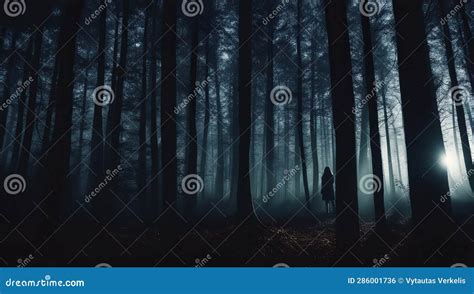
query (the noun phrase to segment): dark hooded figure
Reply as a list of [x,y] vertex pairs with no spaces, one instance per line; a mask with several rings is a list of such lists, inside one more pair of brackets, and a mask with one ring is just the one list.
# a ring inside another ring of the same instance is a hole
[[335,210],[335,204],[334,202],[335,198],[334,187],[333,189],[334,183],[334,177],[329,167],[326,167],[322,176],[322,183],[321,181],[322,187],[321,192],[323,201],[325,201],[326,207],[326,212],[329,213],[329,205],[331,204],[333,213]]

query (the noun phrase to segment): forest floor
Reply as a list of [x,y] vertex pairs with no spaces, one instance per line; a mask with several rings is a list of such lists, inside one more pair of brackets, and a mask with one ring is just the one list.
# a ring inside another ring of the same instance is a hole
[[174,237],[173,243],[168,246],[161,246],[167,242],[155,229],[143,226],[118,224],[105,227],[92,224],[69,222],[56,235],[55,259],[48,257],[49,247],[53,242],[38,244],[26,244],[20,233],[10,235],[8,242],[0,243],[3,264],[14,267],[27,257],[34,257],[29,266],[81,266],[88,267],[103,263],[114,267],[127,266],[176,266],[180,267],[257,266],[323,267],[342,266],[368,267],[379,266],[450,266],[456,263],[472,264],[474,260],[474,217],[470,217],[435,250],[421,258],[419,249],[423,250],[416,239],[412,237],[412,230],[408,221],[400,221],[396,224],[390,223],[388,232],[382,236],[374,231],[373,223],[362,223],[360,238],[349,250],[337,251],[334,219],[326,218],[322,222],[309,226],[307,221],[294,222],[283,226],[267,226],[259,225],[257,229],[249,229],[247,225],[239,226],[223,223],[218,227],[194,227]]

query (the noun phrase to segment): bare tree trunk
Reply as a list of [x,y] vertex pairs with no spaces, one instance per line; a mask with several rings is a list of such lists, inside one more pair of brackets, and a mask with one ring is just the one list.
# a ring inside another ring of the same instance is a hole
[[244,220],[253,214],[252,199],[250,187],[249,163],[250,157],[250,139],[251,133],[250,129],[251,123],[251,84],[252,62],[252,48],[251,44],[252,28],[252,0],[240,0],[239,5],[239,95],[239,160],[237,198],[237,209],[238,219]]
[[420,241],[418,256],[424,260],[445,241],[446,233],[450,234],[452,221],[447,217],[451,212],[449,197],[446,202],[440,201],[440,195],[446,195],[449,191],[448,176],[445,168],[434,163],[439,162],[440,155],[445,154],[445,150],[440,122],[433,122],[433,118],[439,115],[430,65],[429,51],[424,26],[424,17],[421,0],[412,0],[410,1],[393,1],[397,38],[397,44],[402,104],[404,108],[403,114],[407,147],[408,170],[413,221],[416,228],[414,235],[418,237]]
[[[10,163],[10,170],[16,171],[19,167],[19,161],[20,151],[22,147],[22,136],[24,131],[25,125],[25,108],[27,101],[28,91],[26,90],[21,93],[18,105],[17,118],[15,130],[15,136],[13,140],[13,150]],[[30,67],[33,52],[33,48],[34,38],[29,41],[28,47],[26,53],[26,61],[23,68],[23,76],[21,82],[22,84],[30,78],[32,71]]]
[[349,37],[347,29],[346,2],[326,0],[326,20],[328,29],[329,52],[331,72],[333,115],[333,122],[337,142],[335,159],[336,163],[335,175],[336,185],[336,226],[337,246],[339,250],[346,250],[354,246],[359,237],[359,226],[357,192],[357,163],[354,155],[356,148],[355,127],[353,114],[349,120],[346,116],[352,114],[352,110],[355,105],[352,76],[347,74],[351,72],[352,68],[350,52]]
[[177,149],[176,134],[176,116],[174,112],[176,104],[176,36],[174,30],[176,30],[177,14],[176,0],[163,0],[163,24],[162,29],[165,32],[162,37],[162,52],[161,83],[161,130],[162,152],[162,161],[164,168],[162,175],[167,184],[163,186],[163,208],[167,210],[162,222],[162,230],[165,234],[172,233],[176,228],[176,215],[167,207],[175,207],[177,196],[177,180],[176,182],[177,172],[176,153]]
[[[149,57],[148,52],[149,45],[148,38],[150,11],[148,6],[145,13],[144,27],[142,61],[142,98],[140,108],[139,135],[139,152],[137,176],[136,180],[138,193],[141,195],[146,196],[148,192],[146,178],[147,180],[147,132],[147,91],[148,91],[147,76],[148,72],[147,63]],[[149,206],[151,205],[148,198],[144,198],[142,205],[145,215]],[[150,1],[145,5],[150,5]],[[149,220],[148,214],[147,219]]]
[[[53,144],[48,152],[46,169],[49,174],[48,179],[48,190],[52,191],[45,203],[45,211],[48,217],[42,225],[39,231],[39,236],[41,239],[48,238],[61,223],[61,211],[64,203],[70,196],[70,186],[68,178],[71,148],[72,121],[73,103],[74,75],[74,65],[76,53],[76,39],[77,33],[80,29],[79,25],[81,14],[84,4],[84,0],[71,0],[65,4],[58,48],[62,48],[57,56],[59,66],[57,92],[55,103],[56,111],[53,135]],[[47,245],[53,255],[61,256],[62,247],[58,240],[53,239]]]
[[[264,166],[266,182],[266,190],[269,191],[275,187],[274,168],[274,105],[271,98],[271,94],[274,87],[274,44],[273,46],[274,38],[274,22],[270,21],[267,25],[267,30],[268,38],[266,43],[267,59],[266,82],[266,90],[264,118],[265,123],[264,130],[264,144],[265,148],[264,150],[265,162]],[[267,13],[271,13],[273,9],[273,1],[266,1],[266,8]]]
[[48,100],[46,108],[46,117],[45,126],[43,132],[42,138],[41,155],[42,153],[41,162],[43,165],[46,164],[47,152],[49,147],[51,143],[51,136],[53,112],[55,107],[55,102],[57,91],[58,86],[59,60],[57,57],[54,65],[53,74],[51,80],[51,86]]
[[[197,140],[196,117],[197,108],[196,103],[197,98],[195,95],[190,101],[187,107],[188,113],[187,125],[189,136],[185,136],[188,138],[187,161],[187,175],[193,175],[197,174],[198,154]],[[190,86],[188,95],[194,95],[196,87],[198,70],[199,36],[199,27],[200,21],[199,16],[195,16],[190,22],[191,38],[191,50],[190,75]],[[186,215],[193,220],[197,205],[197,200],[198,194],[194,195],[187,195],[185,199],[185,211]],[[201,175],[205,176],[206,172],[204,167],[201,164]],[[206,102],[210,98],[206,95]],[[205,42],[208,43],[209,35]],[[206,44],[206,51],[208,50],[208,46]],[[206,52],[206,56],[208,56],[209,52]],[[207,133],[205,133],[205,137],[207,138]],[[209,63],[207,59],[205,63]],[[208,95],[208,90],[205,91]],[[205,151],[201,154],[204,155]],[[206,74],[206,80],[208,77]]]
[[[157,76],[158,48],[156,45],[156,40],[158,37],[157,21],[159,8],[158,0],[153,4],[152,39],[151,55],[150,76],[151,82],[150,105],[150,134],[151,156],[151,179],[150,183],[151,189],[151,199],[150,216],[153,218],[157,216],[160,208],[158,182],[160,161],[158,143],[158,131],[157,119],[158,121],[157,97],[158,93],[157,88]],[[165,32],[168,29],[164,28]]]
[[[209,129],[210,117],[210,93],[209,84],[206,84],[204,98],[205,99],[204,106],[203,139],[202,148],[200,158],[201,159],[200,166],[201,173],[205,179],[206,177],[207,156],[208,148]],[[209,56],[210,58],[209,49],[209,38],[207,38],[205,48],[206,56],[205,75],[207,81],[209,78],[209,62],[210,64]],[[204,186],[204,194],[207,192]]]
[[[6,53],[10,55],[6,69],[6,74],[3,92],[4,99],[8,99],[11,94],[11,88],[12,76],[14,72],[14,67],[16,58],[12,55],[8,53],[12,53],[16,50],[17,38],[17,33],[12,33],[12,42],[10,48]],[[6,124],[10,107],[7,107],[0,112],[0,150],[2,150],[2,154],[4,152],[3,147],[4,142],[5,138],[5,134]]]
[[384,203],[384,180],[382,154],[380,146],[381,142],[379,130],[378,99],[378,94],[372,89],[376,86],[373,52],[374,48],[372,42],[370,20],[367,16],[361,15],[363,38],[364,42],[365,82],[367,97],[373,93],[373,94],[368,101],[368,105],[370,132],[370,147],[372,167],[372,180],[375,188],[373,192],[374,199],[375,221],[376,231],[383,236],[386,232],[387,228],[386,223],[386,219]]
[[[103,160],[104,152],[103,138],[104,132],[103,128],[102,106],[95,102],[94,106],[92,130],[91,131],[91,145],[90,167],[91,171],[89,181],[89,185],[94,188],[104,172]],[[100,16],[99,25],[99,42],[97,54],[98,65],[97,74],[97,83],[96,87],[100,87],[105,86],[105,75],[106,57],[105,53],[106,39],[106,32],[107,12],[106,7]],[[118,39],[118,35],[116,31],[116,43]],[[101,4],[102,0],[98,0]],[[96,99],[98,97],[92,97]]]
[[130,5],[129,0],[123,0],[123,23],[121,29],[121,44],[119,64],[117,71],[117,81],[115,86],[113,89],[115,96],[115,100],[110,104],[109,115],[107,125],[107,133],[108,143],[106,155],[106,168],[113,169],[117,167],[120,163],[119,155],[117,154],[117,150],[120,150],[120,136],[122,128],[121,123],[122,109],[124,98],[124,87],[127,63],[129,25]]
[[36,117],[35,112],[36,108],[37,100],[39,77],[38,71],[40,70],[41,56],[42,47],[43,39],[42,34],[38,34],[35,38],[34,53],[31,66],[29,78],[30,76],[33,80],[30,85],[29,92],[28,106],[26,110],[26,123],[23,136],[22,147],[20,150],[19,159],[19,165],[18,170],[22,173],[26,173],[28,165],[32,143],[33,131],[35,127]]
[[85,119],[86,110],[86,106],[87,96],[89,84],[89,68],[87,68],[85,75],[85,77],[83,87],[83,95],[82,99],[81,112],[80,116],[81,116],[80,130],[79,141],[79,148],[78,152],[79,158],[79,162],[81,161],[83,149],[83,145],[85,128],[85,124],[86,118]]
[[312,38],[311,51],[311,102],[310,125],[311,141],[312,154],[313,174],[313,178],[312,203],[316,199],[320,192],[319,189],[319,165],[317,135],[317,120],[316,113],[317,113],[315,101],[316,97],[315,81],[316,63],[316,38],[314,37]]
[[215,56],[216,70],[214,73],[216,92],[217,124],[217,138],[216,136],[217,144],[217,154],[216,167],[215,188],[215,192],[216,196],[220,199],[224,196],[224,178],[225,180],[224,171],[225,162],[224,145],[224,139],[223,128],[221,124],[222,120],[222,107],[220,85],[219,73],[218,68],[219,70],[218,54],[219,46],[216,46],[214,52]]
[[301,160],[301,166],[302,172],[303,184],[305,195],[306,205],[309,210],[311,209],[310,200],[310,196],[308,180],[307,169],[306,155],[304,141],[304,135],[303,128],[304,124],[303,117],[303,109],[304,105],[303,92],[303,78],[304,74],[301,47],[301,35],[303,32],[301,31],[302,13],[302,0],[298,0],[297,5],[297,45],[296,43],[297,51],[298,79],[298,83],[297,96],[298,94],[297,129],[298,127],[297,133],[299,149],[299,153]]

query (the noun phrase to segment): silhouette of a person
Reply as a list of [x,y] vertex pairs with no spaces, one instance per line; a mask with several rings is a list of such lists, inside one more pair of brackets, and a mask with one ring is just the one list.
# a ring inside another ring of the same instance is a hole
[[334,184],[334,177],[329,167],[326,167],[322,176],[322,180],[321,185],[322,185],[321,192],[323,201],[325,201],[326,211],[329,215],[329,206],[331,203],[333,213],[335,210],[335,196],[333,184]]

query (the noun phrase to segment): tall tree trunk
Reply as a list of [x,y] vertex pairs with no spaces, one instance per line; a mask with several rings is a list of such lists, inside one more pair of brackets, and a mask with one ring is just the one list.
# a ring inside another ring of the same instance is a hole
[[[352,76],[349,74],[352,70],[346,12],[345,1],[338,1],[326,0],[326,20],[328,29],[329,52],[331,73],[333,116],[333,122],[337,144],[336,149],[336,166],[335,170],[336,190],[336,227],[337,245],[340,250],[346,250],[354,246],[359,237],[359,226],[357,192],[357,166],[354,154],[356,149],[355,126],[352,110],[355,104],[354,100]],[[352,115],[348,120],[347,115]]]
[[20,151],[19,167],[18,170],[23,173],[27,173],[28,163],[30,158],[31,150],[31,142],[33,138],[33,131],[35,127],[36,117],[36,99],[38,95],[38,84],[39,74],[41,63],[41,49],[43,45],[43,34],[37,34],[35,38],[34,52],[33,63],[31,64],[33,68],[30,71],[30,76],[33,80],[30,86],[30,96],[28,100],[28,108],[26,114],[26,121],[25,130],[23,136],[23,140],[22,147]]
[[[137,176],[136,180],[137,184],[137,189],[141,195],[147,195],[146,181],[147,177],[147,133],[146,135],[147,127],[146,128],[147,120],[147,93],[148,89],[147,78],[148,70],[147,66],[148,54],[148,35],[150,12],[148,6],[145,13],[144,27],[142,61],[142,98],[140,108],[139,137],[139,152]],[[146,215],[147,209],[151,204],[146,197],[142,204]],[[150,3],[145,4],[149,5]]]
[[370,21],[369,17],[361,15],[363,37],[364,43],[364,52],[366,92],[369,98],[368,103],[370,134],[370,147],[373,177],[371,180],[374,184],[374,189],[373,193],[375,214],[376,230],[379,234],[385,234],[387,229],[386,224],[386,219],[384,203],[384,180],[382,156],[382,152],[380,147],[381,143],[379,129],[378,100],[377,92],[373,90],[376,84],[373,54],[374,47],[373,47],[372,41]]
[[[52,142],[54,142],[49,149],[46,168],[48,172],[48,190],[52,192],[45,202],[45,211],[48,217],[40,230],[40,239],[49,238],[55,229],[60,226],[61,210],[65,200],[70,197],[68,174],[69,170],[71,147],[72,122],[73,102],[74,76],[74,65],[76,53],[76,39],[77,33],[80,29],[80,20],[81,14],[84,4],[84,0],[72,0],[66,2],[64,9],[58,48],[62,48],[57,55],[59,67],[57,91],[55,102],[56,111]],[[62,250],[58,240],[49,240],[49,244],[52,254],[59,255]]]
[[[6,75],[4,84],[3,95],[3,99],[8,99],[12,93],[11,92],[11,84],[13,77],[14,69],[16,58],[12,54],[16,49],[17,39],[18,33],[12,33],[12,39],[10,48],[7,52],[8,56],[10,56],[8,62],[6,69]],[[0,150],[2,150],[2,154],[4,152],[3,147],[5,136],[6,124],[10,107],[5,107],[7,108],[2,108],[2,111],[0,111]],[[2,100],[2,104],[5,102]]]
[[[440,123],[434,120],[438,118],[438,110],[435,91],[431,76],[430,60],[423,19],[422,0],[411,0],[409,1],[393,1],[397,36],[397,44],[402,105],[404,105],[403,113],[405,130],[405,137],[407,144],[407,156],[411,204],[414,224],[417,228],[414,233],[421,241],[419,254],[420,258],[432,254],[432,250],[436,249],[445,238],[451,222],[445,215],[451,213],[449,200],[440,202],[440,195],[446,195],[449,191],[448,177],[446,169],[439,165],[433,165],[439,161],[441,155],[445,154],[445,150]],[[444,213],[439,212],[443,209]]]
[[59,58],[56,59],[53,70],[53,74],[50,82],[51,86],[48,100],[46,108],[46,115],[45,126],[43,130],[41,148],[41,152],[42,156],[40,160],[43,165],[46,164],[47,154],[48,149],[51,144],[51,135],[53,114],[55,106],[55,102],[58,86],[59,61]]
[[[206,84],[204,98],[205,99],[204,106],[203,139],[202,148],[200,158],[201,159],[200,166],[201,173],[205,180],[206,176],[207,157],[208,147],[209,132],[210,114],[210,93],[209,84]],[[205,75],[207,81],[209,78],[209,66],[210,62],[209,57],[210,56],[209,51],[209,45],[208,43],[209,37],[206,41],[205,49],[206,55]],[[206,192],[204,186],[204,193]]]
[[314,37],[312,38],[311,51],[311,106],[310,121],[311,143],[312,153],[313,175],[313,189],[312,193],[313,203],[319,193],[319,160],[318,155],[317,126],[317,112],[315,100],[316,92],[315,78],[316,68],[316,38]]
[[252,64],[252,46],[251,42],[252,32],[252,0],[241,0],[239,3],[239,64],[239,83],[239,137],[239,163],[238,176],[237,199],[237,211],[238,217],[241,221],[253,214],[252,199],[250,187],[250,177],[249,170],[250,150],[251,128],[251,86]]
[[[460,102],[456,99],[460,97],[450,97],[455,107],[458,125],[461,141],[461,148],[463,155],[466,172],[473,170],[473,165],[470,145],[464,109],[464,104],[469,105],[468,103],[469,93],[457,93],[462,95]],[[448,63],[448,69],[451,82],[451,87],[454,88],[459,86],[458,75],[457,77],[454,51],[452,41],[451,32],[448,24],[442,26],[443,32],[443,39],[446,51],[446,56]],[[447,0],[440,0],[439,2],[441,9],[441,14],[446,16],[449,12]],[[474,177],[468,176],[469,183],[472,191],[474,191]],[[454,96],[456,93],[452,93]]]
[[177,147],[176,136],[176,117],[174,110],[176,103],[176,36],[175,34],[177,18],[177,3],[173,0],[163,0],[163,31],[165,32],[162,37],[161,98],[161,122],[162,162],[164,166],[164,170],[162,174],[163,178],[166,179],[166,185],[163,186],[163,208],[168,210],[168,214],[163,219],[163,231],[168,232],[173,229],[173,224],[176,220],[176,216],[171,211],[168,207],[175,207],[177,191],[177,183],[176,179],[177,175],[176,151]]
[[[196,113],[197,112],[196,101],[198,97],[193,96],[187,107],[188,111],[188,130],[189,136],[188,140],[187,161],[187,175],[193,175],[197,174],[198,149],[197,144]],[[191,50],[190,75],[190,86],[188,95],[194,95],[196,87],[198,68],[199,38],[199,15],[197,15],[189,22],[191,26]],[[197,200],[198,194],[194,195],[187,195],[185,199],[185,209],[186,215],[193,219],[197,204]],[[202,167],[201,174],[205,178],[206,171]],[[206,44],[206,56],[208,56],[208,47]],[[206,94],[206,101],[208,101],[208,97]],[[204,133],[206,139],[207,133]],[[209,62],[206,59],[206,64]],[[208,77],[206,74],[206,80]],[[206,152],[205,150],[202,155]],[[208,65],[206,65],[207,69]],[[207,89],[206,93],[208,93]],[[207,107],[206,112],[207,114]]]
[[114,44],[112,66],[112,75],[111,79],[112,89],[116,88],[117,77],[118,71],[118,67],[116,63],[119,57],[119,42],[121,30],[123,22],[123,15],[121,18],[120,13],[120,2],[117,2],[115,9],[116,17],[115,15],[116,21],[116,23],[114,37]]
[[[220,57],[219,53],[220,48],[220,44],[219,40],[216,40],[216,43],[213,49],[213,56],[215,69],[214,74],[216,97],[216,136],[217,152],[215,182],[214,182],[216,199],[220,200],[224,198],[224,194],[225,168],[225,155],[226,151],[224,149],[224,133],[223,129],[224,127],[222,123],[223,119],[223,107],[221,99],[221,84],[219,75]],[[214,4],[215,6],[214,11],[218,13],[219,11],[218,3],[216,1]],[[209,82],[209,79],[206,81]]]
[[[453,102],[452,107],[452,123],[453,127],[452,129],[453,141],[454,149],[455,165],[457,172],[462,173],[460,165],[461,161],[459,153],[459,143],[456,125],[457,127],[456,118],[456,107]],[[449,176],[449,172],[448,170],[448,174]]]
[[[25,122],[25,107],[27,102],[28,90],[23,90],[19,98],[17,115],[17,119],[15,129],[15,136],[13,139],[12,154],[10,164],[10,170],[15,171],[18,169],[20,151],[22,147],[22,136],[24,132]],[[29,42],[28,47],[26,53],[26,61],[23,68],[23,76],[21,81],[22,85],[26,81],[31,77],[31,70],[30,66],[33,52],[33,47],[34,39],[32,38]]]
[[78,154],[79,156],[78,161],[81,162],[82,158],[83,145],[85,129],[86,114],[87,96],[89,85],[89,68],[87,68],[85,75],[85,77],[83,87],[83,95],[82,100],[81,111],[80,115],[81,119],[80,125],[79,144]]
[[220,86],[219,71],[219,59],[218,54],[219,46],[215,46],[214,56],[215,60],[215,66],[216,70],[214,73],[216,92],[216,111],[217,109],[216,118],[217,134],[216,138],[217,144],[217,154],[216,167],[215,188],[215,192],[217,199],[221,199],[224,195],[224,168],[225,164],[224,151],[224,138],[222,122],[222,107]]
[[398,134],[397,129],[395,125],[393,119],[392,122],[392,128],[394,131],[394,139],[396,143],[395,146],[397,157],[396,155],[397,161],[397,173],[399,177],[399,178],[401,182],[403,177],[402,175],[402,171],[400,157],[400,150],[398,142]]
[[[157,88],[157,72],[158,52],[158,48],[156,40],[158,37],[158,33],[157,22],[159,7],[158,1],[155,1],[153,8],[152,27],[152,37],[150,75],[151,82],[150,103],[150,136],[151,158],[151,179],[150,183],[151,189],[151,201],[150,214],[151,218],[155,218],[158,214],[159,208],[160,208],[158,182],[159,184],[159,168],[160,164],[158,142],[158,131],[157,119],[158,121],[157,97],[158,93]],[[164,31],[168,30],[165,27]]]
[[[369,127],[369,113],[367,107],[363,106],[361,110],[361,123],[360,138],[359,161],[359,168],[360,176],[364,176],[368,171],[367,167],[368,165],[368,160],[369,160],[368,156],[370,136],[369,133],[370,132]],[[366,167],[364,170],[363,167]]]
[[297,51],[298,82],[297,91],[298,99],[297,103],[298,107],[297,114],[297,133],[299,149],[299,153],[301,160],[301,166],[302,172],[303,184],[305,195],[305,204],[309,210],[311,207],[310,202],[309,187],[308,182],[307,167],[305,147],[304,140],[304,135],[303,126],[304,128],[303,113],[304,104],[303,81],[304,73],[303,68],[303,64],[301,48],[301,36],[302,32],[301,23],[303,21],[302,16],[302,4],[303,0],[298,0],[297,5],[297,45],[296,43]]
[[[102,109],[103,107],[97,103],[95,103],[93,113],[93,121],[91,133],[91,143],[90,150],[91,148],[90,164],[89,164],[91,171],[89,181],[90,187],[95,187],[102,176],[104,171],[104,158],[103,160],[104,152],[103,137],[104,133],[103,126]],[[98,66],[97,71],[97,82],[96,87],[101,87],[105,86],[106,48],[106,34],[107,30],[106,26],[107,22],[107,10],[105,9],[100,16],[99,25],[99,41],[97,55]],[[98,1],[102,4],[101,0]],[[96,99],[98,97],[92,97]]]
[[123,21],[121,29],[121,45],[119,63],[117,75],[117,81],[115,86],[113,89],[115,95],[115,99],[110,105],[109,116],[107,124],[107,130],[108,144],[106,156],[106,168],[113,169],[117,167],[120,163],[119,156],[116,151],[120,149],[120,136],[122,127],[121,124],[122,109],[124,98],[124,85],[127,65],[129,24],[130,6],[129,0],[123,0]]
[[[266,50],[267,52],[266,93],[264,117],[265,125],[264,130],[265,162],[264,166],[266,182],[266,193],[275,187],[274,153],[274,105],[271,98],[271,94],[274,87],[274,44],[273,46],[274,38],[274,21],[270,21],[267,25],[267,35]],[[272,1],[266,1],[266,9],[267,13],[271,13],[274,10]]]
[[382,96],[383,107],[384,117],[384,129],[386,136],[385,136],[387,152],[388,172],[388,179],[389,187],[388,191],[390,196],[394,195],[394,189],[395,185],[394,180],[394,174],[393,163],[391,158],[392,152],[392,146],[390,138],[389,122],[388,124],[389,118],[387,107],[387,98],[385,92]]

